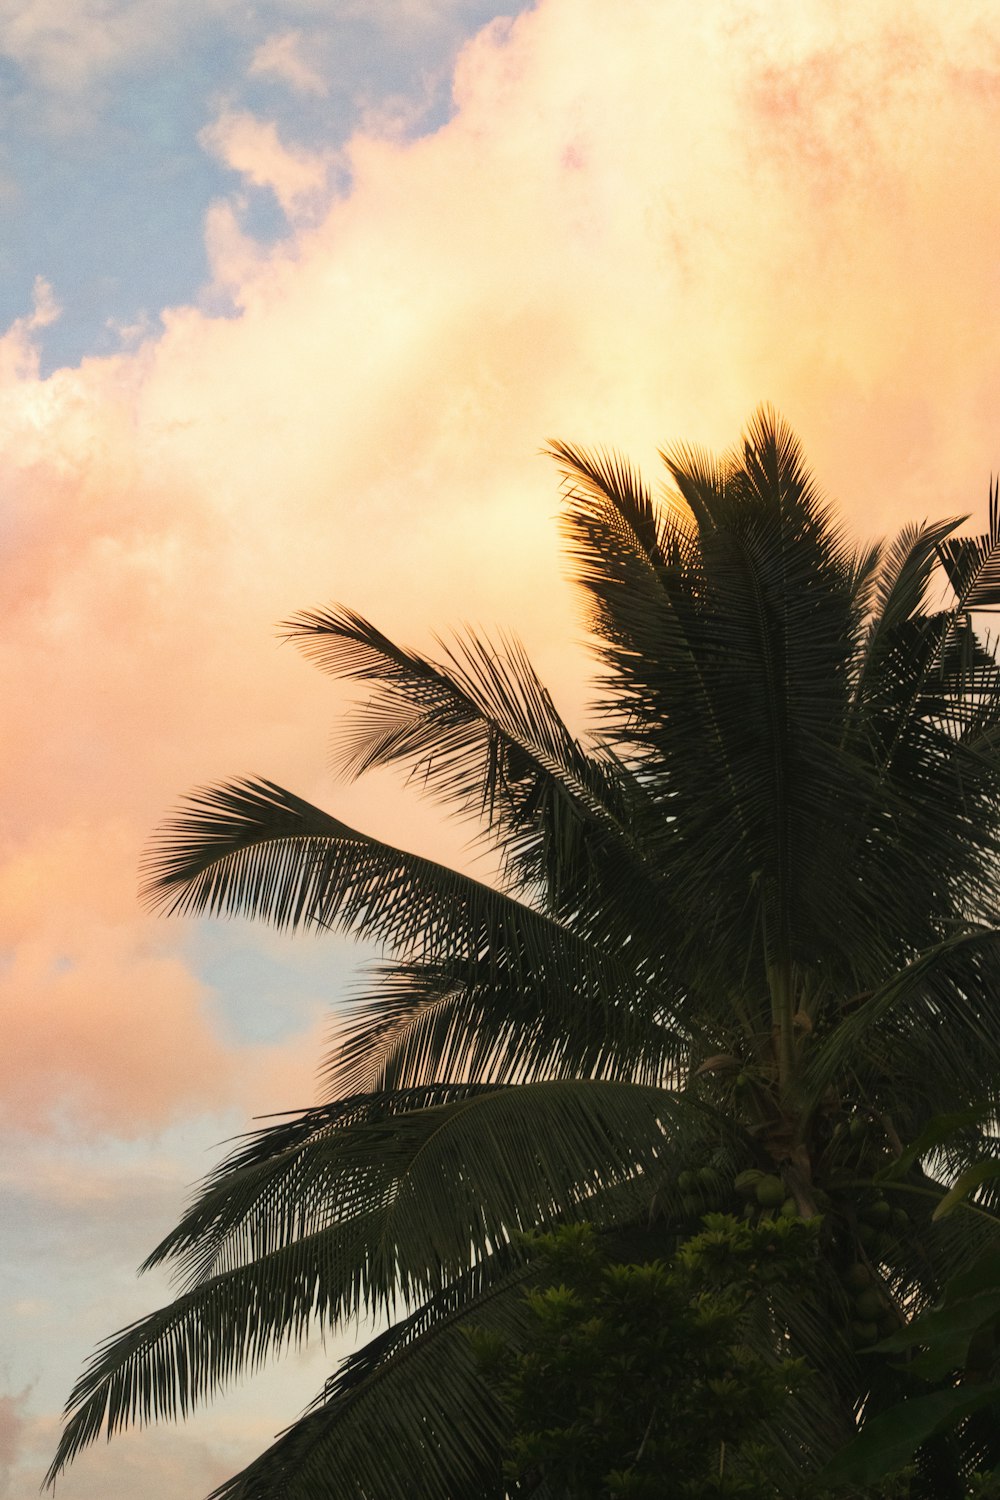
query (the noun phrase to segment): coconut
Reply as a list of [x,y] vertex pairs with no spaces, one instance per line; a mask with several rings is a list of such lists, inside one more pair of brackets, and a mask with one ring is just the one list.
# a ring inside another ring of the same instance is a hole
[[759,1204],[766,1208],[779,1208],[786,1198],[785,1188],[780,1178],[773,1175],[764,1175],[756,1185],[756,1197]]
[[873,1278],[871,1270],[864,1264],[859,1261],[848,1267],[844,1275],[844,1282],[849,1289],[856,1291],[862,1291],[871,1285]]
[[863,1321],[875,1321],[885,1312],[885,1301],[879,1289],[873,1286],[860,1291],[854,1299],[854,1305],[858,1318]]
[[742,1197],[751,1198],[755,1196],[758,1183],[764,1178],[765,1174],[759,1169],[754,1168],[741,1172],[735,1179],[733,1185],[735,1191]]

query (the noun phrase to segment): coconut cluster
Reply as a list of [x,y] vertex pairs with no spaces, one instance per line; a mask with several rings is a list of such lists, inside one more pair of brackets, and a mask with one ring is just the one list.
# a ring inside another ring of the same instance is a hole
[[707,1164],[679,1171],[675,1181],[683,1216],[695,1221],[708,1211],[742,1214],[747,1219],[799,1217],[803,1205],[823,1218],[821,1236],[827,1252],[826,1261],[838,1269],[841,1291],[832,1295],[854,1347],[867,1348],[898,1330],[899,1318],[886,1278],[903,1242],[913,1233],[907,1210],[893,1205],[871,1179],[889,1158],[888,1146],[866,1116],[859,1113],[838,1123],[817,1163],[819,1181],[809,1186],[807,1203],[801,1204],[777,1169],[747,1168],[734,1176],[716,1152],[711,1155]]

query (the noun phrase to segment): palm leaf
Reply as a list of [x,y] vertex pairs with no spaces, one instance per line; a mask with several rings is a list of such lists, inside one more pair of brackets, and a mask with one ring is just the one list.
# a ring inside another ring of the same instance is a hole
[[[880,1025],[891,1015],[904,1031],[919,1015],[925,1026],[931,1014],[940,1015],[953,1028],[972,1027],[978,1052],[997,1033],[992,1017],[1000,951],[1000,929],[976,929],[956,933],[920,954],[850,1013],[812,1049],[807,1068],[811,1097],[815,1101],[856,1059],[864,1058]],[[938,1112],[930,1105],[927,1119]],[[982,1079],[977,1079],[975,1088],[982,1090]]]
[[991,611],[1000,605],[1000,481],[990,480],[988,505],[989,525],[987,533],[977,537],[952,538],[941,543],[939,555],[961,610]]
[[[691,1040],[684,1023],[685,997],[650,984],[642,974],[623,972],[620,988],[588,990],[581,982],[564,998],[545,972],[513,974],[499,987],[495,963],[475,959],[448,963],[399,963],[375,967],[371,989],[353,999],[338,1017],[335,1046],[321,1074],[327,1098],[363,1091],[411,1087],[443,1078],[511,1082],[558,1076],[617,1078],[646,1083],[676,1082]],[[610,979],[614,964],[607,964],[604,975]]]
[[244,1368],[253,1368],[271,1351],[304,1338],[310,1327],[418,1302],[442,1292],[470,1267],[533,1226],[573,1218],[627,1215],[653,1195],[649,1183],[665,1150],[665,1124],[694,1107],[662,1090],[609,1082],[562,1080],[510,1089],[456,1089],[416,1109],[411,1095],[311,1113],[293,1125],[282,1124],[239,1151],[231,1170],[224,1166],[150,1263],[176,1260],[193,1284],[175,1302],[124,1330],[99,1349],[69,1399],[65,1429],[50,1478],[103,1430],[184,1414]]
[[874,615],[867,631],[858,673],[857,700],[862,703],[879,694],[879,681],[886,666],[886,658],[900,651],[903,627],[921,613],[924,607],[927,588],[943,544],[961,522],[955,519],[929,525],[904,527],[886,552],[875,592]]
[[440,664],[397,646],[363,618],[347,609],[303,612],[288,623],[287,632],[316,664],[334,675],[371,683],[365,704],[349,717],[337,736],[346,773],[356,776],[371,768],[399,762],[409,766],[411,780],[463,814],[478,818],[491,843],[504,853],[503,872],[511,888],[540,896],[562,916],[604,889],[609,879],[634,885],[655,876],[632,806],[643,798],[640,786],[612,756],[589,753],[568,730],[518,642],[511,637],[492,642],[470,634],[456,640]]
[[569,927],[483,883],[364,834],[270,782],[245,780],[209,787],[192,794],[183,810],[162,827],[145,861],[145,897],[149,904],[172,913],[252,916],[282,928],[345,928],[406,953],[436,956],[495,953],[497,963],[517,968],[536,964],[548,972],[572,977],[606,960]]
[[551,1214],[594,1216],[595,1193],[632,1184],[639,1195],[652,1196],[644,1181],[669,1149],[665,1124],[713,1117],[704,1104],[659,1088],[608,1081],[565,1079],[510,1087],[464,1084],[388,1093],[319,1108],[260,1132],[217,1170],[201,1196],[147,1264],[176,1259],[198,1280],[224,1266],[250,1263],[254,1256],[376,1209],[384,1218],[376,1240],[367,1221],[368,1271],[384,1305],[398,1296],[421,1295],[421,1275],[434,1290],[469,1263],[470,1252],[479,1255]]
[[252,1464],[214,1492],[209,1500],[271,1500],[279,1494],[289,1500],[372,1500],[400,1492],[400,1476],[420,1476],[421,1496],[438,1500],[503,1500],[499,1459],[509,1428],[509,1415],[478,1370],[467,1331],[470,1323],[516,1342],[526,1319],[522,1272],[493,1285],[458,1312],[413,1317],[416,1336],[394,1329],[348,1363],[311,1409]]

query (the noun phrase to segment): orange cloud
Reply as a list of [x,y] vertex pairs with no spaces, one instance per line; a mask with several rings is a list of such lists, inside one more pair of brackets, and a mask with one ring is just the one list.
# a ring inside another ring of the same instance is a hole
[[129,826],[112,821],[69,824],[45,835],[40,830],[7,855],[0,870],[0,907],[3,911],[7,961],[0,967],[0,1006],[5,1018],[5,1045],[0,1054],[0,1124],[40,1130],[55,1122],[86,1121],[87,1128],[131,1137],[209,1104],[218,1111],[235,1106],[249,1114],[309,1103],[314,1096],[313,1080],[327,1025],[319,1015],[305,1034],[278,1045],[226,1048],[212,1023],[209,992],[169,945],[176,934],[152,919],[136,913],[133,887],[136,850]]
[[[223,204],[211,222],[214,277],[238,311],[225,319],[193,306],[167,312],[164,331],[134,351],[38,379],[25,326],[15,333],[0,385],[0,455],[12,531],[1,565],[7,605],[0,665],[8,715],[0,748],[13,816],[3,857],[5,889],[30,893],[0,920],[16,995],[14,1104],[57,1087],[105,1121],[150,1118],[213,1093],[223,1056],[174,926],[139,917],[132,890],[135,857],[150,826],[188,785],[227,773],[265,772],[391,838],[460,857],[465,836],[378,784],[338,790],[328,785],[321,746],[342,694],[274,641],[272,624],[300,606],[343,598],[418,646],[448,622],[511,623],[575,716],[583,695],[577,624],[558,558],[556,475],[536,454],[547,436],[621,446],[652,471],[656,445],[677,438],[724,446],[759,400],[772,399],[800,431],[821,480],[863,532],[980,506],[989,469],[999,463],[994,200],[1000,46],[993,7],[899,3],[833,14],[818,4],[613,7],[607,0],[544,0],[532,13],[487,27],[458,60],[453,119],[431,136],[409,143],[359,133],[348,146],[352,188],[282,247],[261,254]],[[296,201],[320,179],[259,123],[231,116],[214,144],[242,172]],[[155,1043],[165,1057],[157,1078],[142,1072]]]

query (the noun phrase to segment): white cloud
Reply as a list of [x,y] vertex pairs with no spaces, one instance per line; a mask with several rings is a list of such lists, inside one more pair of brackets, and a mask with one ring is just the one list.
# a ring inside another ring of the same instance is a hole
[[56,299],[52,285],[39,274],[34,281],[32,311],[15,320],[0,338],[0,391],[7,384],[13,384],[20,380],[30,380],[37,377],[40,362],[38,348],[34,335],[57,320],[62,310]]
[[329,176],[339,156],[334,152],[312,152],[282,143],[274,122],[260,120],[248,112],[224,109],[214,122],[200,131],[199,142],[228,167],[239,173],[253,186],[271,188],[289,219],[314,214],[327,199]]
[[251,76],[269,75],[280,79],[300,93],[323,95],[329,90],[325,78],[303,55],[304,37],[299,29],[269,36],[256,50],[249,66]]

